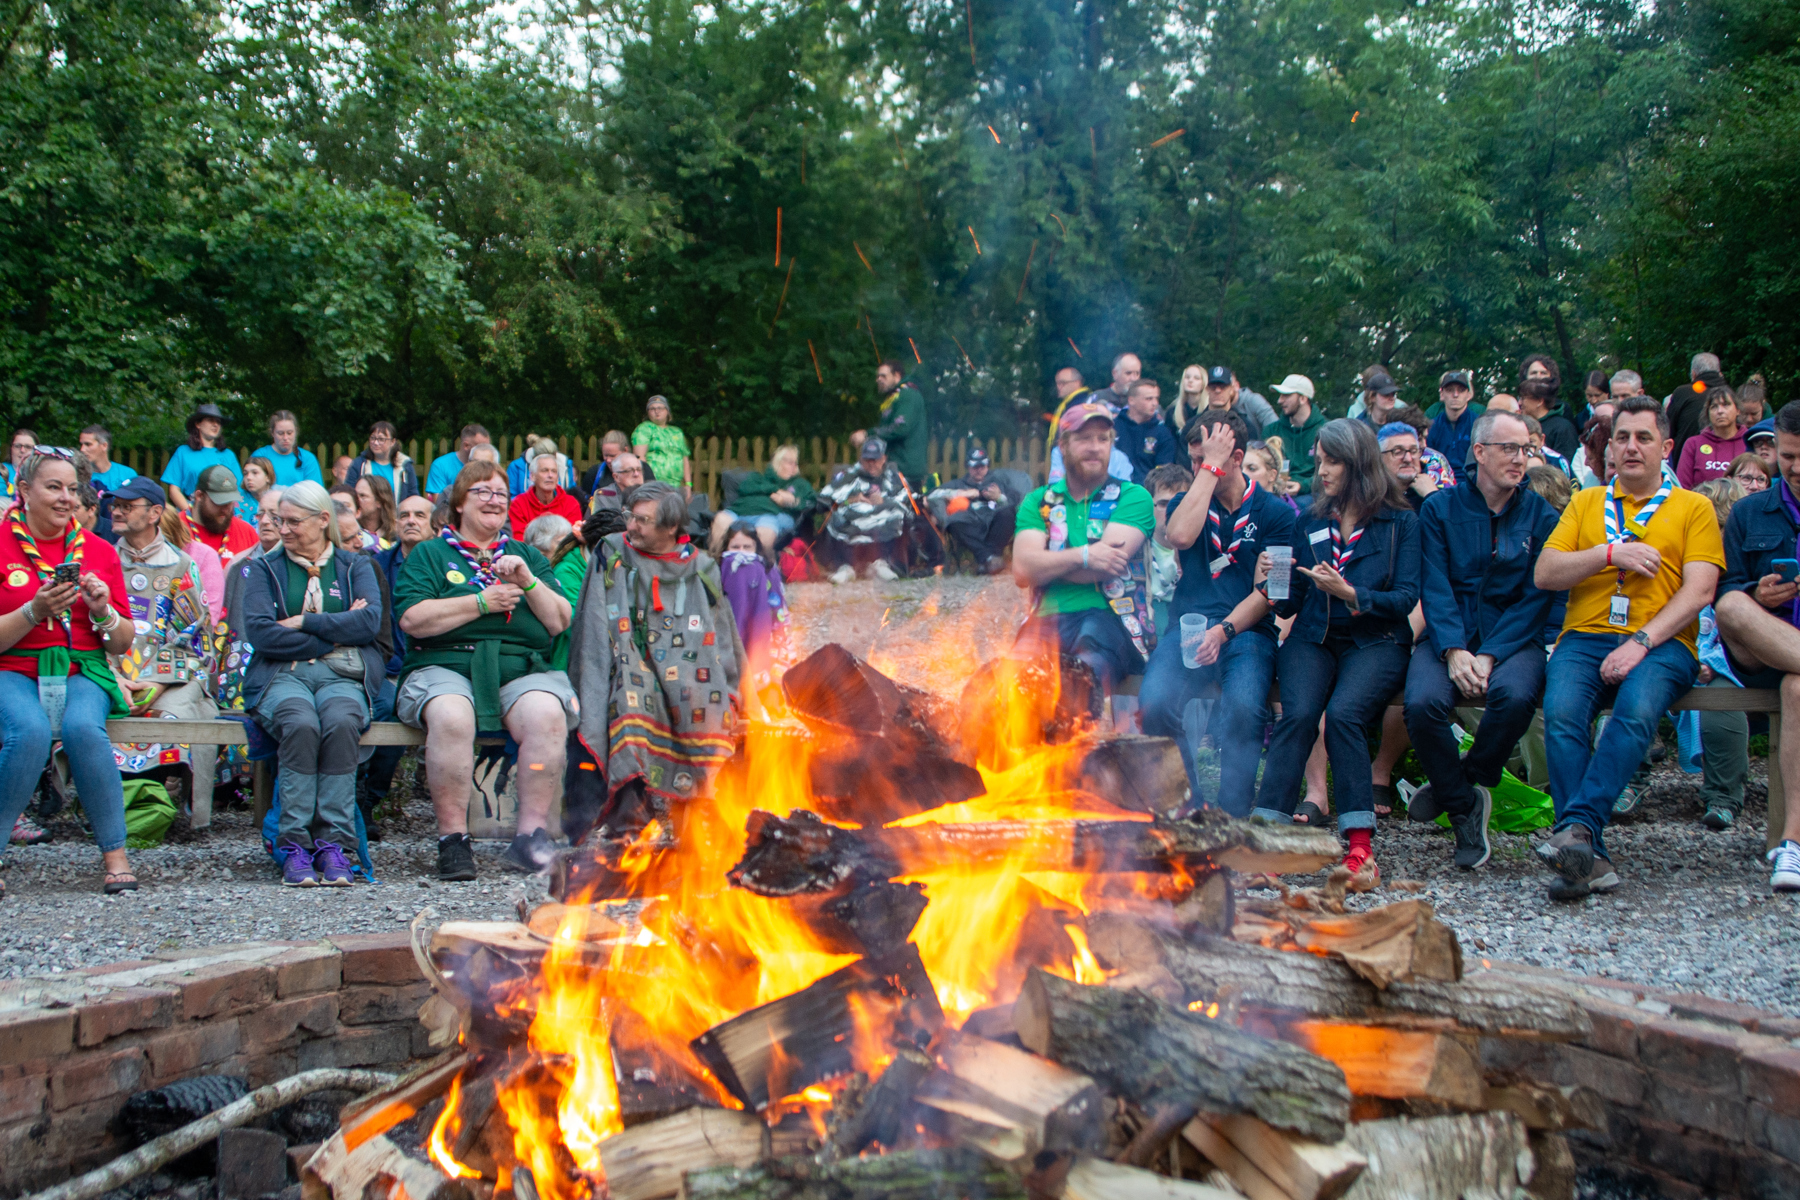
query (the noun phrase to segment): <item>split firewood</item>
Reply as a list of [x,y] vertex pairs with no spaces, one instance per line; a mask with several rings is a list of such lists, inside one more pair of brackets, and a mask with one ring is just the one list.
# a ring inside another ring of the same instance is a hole
[[956,1148],[941,1150],[913,1150],[851,1158],[824,1164],[802,1158],[769,1160],[748,1168],[719,1167],[687,1173],[680,1194],[683,1200],[858,1200],[875,1196],[887,1200],[959,1200],[978,1196],[990,1200],[1027,1200],[1027,1191],[1016,1174],[972,1149]]
[[1094,1080],[1056,1063],[1016,1048],[964,1033],[947,1033],[934,1048],[938,1069],[923,1080],[913,1092],[919,1103],[943,1113],[958,1115],[1017,1134],[1003,1141],[1017,1148],[994,1156],[1017,1164],[1045,1151],[1093,1151],[1102,1142],[1102,1098]]
[[1230,877],[1224,870],[1207,874],[1185,899],[1175,906],[1173,915],[1178,926],[1185,931],[1194,929],[1227,936],[1233,928],[1236,916],[1234,895]]
[[[1194,1124],[1204,1124],[1290,1200],[1335,1200],[1344,1193],[1367,1165],[1365,1158],[1345,1143],[1327,1144],[1310,1141],[1276,1129],[1253,1117],[1241,1114],[1206,1118]],[[1222,1161],[1202,1148],[1207,1157],[1216,1163]],[[1183,1132],[1196,1131],[1192,1124]]]
[[1140,992],[1082,985],[1036,970],[1030,972],[1013,1014],[1024,1046],[1084,1074],[1148,1112],[1183,1104],[1215,1113],[1250,1112],[1271,1124],[1323,1142],[1339,1141],[1349,1114],[1350,1096],[1341,1069],[1309,1052],[1192,1015]]
[[347,1148],[342,1129],[326,1140],[301,1168],[301,1191],[310,1200],[363,1200],[368,1196],[404,1196],[411,1200],[470,1200],[470,1192],[463,1180],[454,1180],[415,1147],[406,1148],[382,1133],[368,1138],[353,1148]]
[[842,894],[800,893],[784,901],[819,939],[819,948],[836,953],[853,953],[876,958],[899,950],[907,941],[928,903],[923,884],[882,880],[857,884]]
[[719,1167],[749,1167],[762,1159],[767,1151],[768,1130],[761,1119],[750,1113],[718,1109],[694,1109],[653,1122],[635,1126],[602,1141],[597,1146],[611,1200],[665,1200],[680,1194],[684,1174]]
[[735,1016],[694,1039],[691,1045],[697,1056],[731,1092],[758,1113],[772,1101],[815,1082],[852,1071],[856,1040],[874,1026],[896,1043],[924,1044],[942,1028],[943,1014],[915,946],[909,944],[893,955],[857,961],[794,993]]
[[1176,743],[1168,738],[1136,735],[1088,736],[1078,740],[1048,784],[1052,790],[1082,791],[1093,794],[1122,809],[1170,817],[1184,805],[1189,782]]
[[365,1142],[384,1133],[417,1115],[429,1103],[445,1094],[470,1063],[470,1055],[459,1048],[440,1054],[386,1086],[349,1102],[340,1110],[339,1120],[346,1151],[354,1151]]
[[722,1098],[716,1086],[702,1078],[705,1069],[687,1046],[662,1040],[634,1010],[623,1006],[612,1018],[610,1033],[612,1064],[617,1085],[621,1122],[628,1127],[655,1121],[695,1107],[720,1108]]
[[913,1094],[918,1085],[934,1069],[930,1058],[917,1049],[902,1046],[878,1078],[855,1092],[846,1092],[833,1106],[830,1116],[832,1127],[828,1146],[833,1157],[854,1156],[873,1142],[889,1150],[896,1148],[911,1128],[910,1115],[914,1107]]
[[1058,1196],[1063,1200],[1234,1200],[1233,1194],[1207,1184],[1176,1179],[1144,1169],[1108,1162],[1102,1159],[1084,1156],[1074,1161],[1070,1166]]
[[1466,1197],[1510,1197],[1533,1180],[1535,1164],[1523,1123],[1510,1113],[1480,1113],[1417,1119],[1398,1118],[1353,1124],[1345,1140],[1368,1160],[1368,1166],[1345,1194],[1345,1200],[1462,1200]]
[[1295,941],[1302,949],[1339,959],[1379,989],[1396,981],[1433,980],[1452,983],[1462,978],[1462,954],[1454,932],[1437,920],[1430,902],[1416,899],[1397,902],[1367,911],[1341,917],[1319,916],[1304,920],[1295,931]]
[[1321,1021],[1299,1021],[1285,1027],[1282,1035],[1341,1068],[1352,1094],[1400,1100],[1430,1100],[1464,1110],[1482,1109],[1483,1089],[1479,1066],[1474,1056],[1454,1038],[1438,1033]]
[[553,939],[566,929],[571,936],[583,941],[604,942],[630,937],[633,931],[609,914],[602,905],[567,905],[552,901],[536,905],[523,920],[530,932],[542,938]]
[[1295,1200],[1245,1154],[1204,1119],[1196,1117],[1183,1127],[1182,1136],[1231,1180],[1232,1184],[1250,1200]]
[[1516,1077],[1499,1083],[1490,1082],[1485,1086],[1481,1108],[1490,1111],[1508,1111],[1519,1117],[1530,1130],[1557,1132],[1573,1129],[1603,1129],[1608,1127],[1604,1102],[1596,1090],[1583,1086],[1554,1086]]
[[782,693],[790,709],[809,725],[873,737],[888,737],[918,745],[948,748],[958,744],[959,707],[933,693],[895,681],[834,642],[824,646],[783,673]]
[[1133,914],[1105,912],[1092,915],[1086,923],[1090,947],[1103,967],[1124,972],[1163,966],[1184,986],[1190,1003],[1209,1003],[1408,1027],[1467,1030],[1491,1035],[1566,1040],[1582,1039],[1591,1032],[1591,1021],[1580,1007],[1560,994],[1492,976],[1476,975],[1455,983],[1422,980],[1396,982],[1381,991],[1339,961],[1308,953],[1277,951],[1228,939],[1198,936],[1186,939]]
[[986,794],[986,785],[979,771],[938,751],[894,738],[825,735],[815,748],[808,765],[810,792],[815,806],[828,818],[875,827],[945,805],[963,802]]

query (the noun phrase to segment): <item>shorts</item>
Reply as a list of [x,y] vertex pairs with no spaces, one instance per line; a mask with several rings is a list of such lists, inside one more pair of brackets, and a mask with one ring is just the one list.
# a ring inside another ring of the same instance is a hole
[[744,522],[759,530],[772,530],[777,538],[794,532],[796,528],[795,518],[785,513],[741,516],[726,508],[718,515],[729,518],[729,523]]
[[[408,675],[395,700],[394,715],[401,723],[416,729],[425,729],[424,710],[431,700],[446,695],[460,695],[473,704],[474,698],[471,680],[450,668],[432,665],[420,667]],[[528,692],[541,691],[555,696],[563,707],[568,730],[575,730],[579,720],[579,705],[571,682],[564,671],[555,670],[524,675],[500,687],[499,695],[503,718],[518,700]]]
[[1764,668],[1754,671],[1749,670],[1740,664],[1721,639],[1721,646],[1733,674],[1744,689],[1762,689],[1779,690],[1785,674],[1776,668]]

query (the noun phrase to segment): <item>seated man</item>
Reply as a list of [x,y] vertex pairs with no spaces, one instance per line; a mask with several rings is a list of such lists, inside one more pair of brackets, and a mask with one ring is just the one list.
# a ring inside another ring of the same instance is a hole
[[[1428,780],[1407,808],[1413,821],[1428,822],[1447,812],[1455,838],[1454,863],[1463,870],[1478,867],[1489,859],[1490,787],[1497,784],[1514,747],[1531,723],[1544,680],[1545,654],[1540,635],[1556,598],[1532,581],[1538,556],[1557,523],[1557,514],[1541,496],[1523,486],[1528,442],[1524,421],[1509,412],[1479,416],[1469,436],[1475,471],[1427,498],[1421,509],[1425,635],[1412,652],[1407,678],[1404,713],[1407,728]],[[1485,710],[1466,759],[1450,727],[1460,696],[1485,698]]]
[[[1611,487],[1578,491],[1542,551],[1534,575],[1538,589],[1569,592],[1563,631],[1548,664],[1544,705],[1547,753],[1556,818],[1555,832],[1536,851],[1559,877],[1548,890],[1552,899],[1568,900],[1617,888],[1620,880],[1605,849],[1602,835],[1615,804],[1655,735],[1662,714],[1697,678],[1697,614],[1711,601],[1725,559],[1712,503],[1664,478],[1663,465],[1672,448],[1667,415],[1654,398],[1633,397],[1619,403],[1608,444],[1617,475]],[[1591,733],[1595,716],[1608,705],[1613,712],[1596,746]]]
[[990,478],[991,462],[986,451],[978,445],[969,450],[965,476],[947,482],[927,495],[927,502],[934,516],[957,543],[972,554],[982,574],[994,574],[1005,569],[1004,550],[1013,538],[1020,496],[1009,491],[998,478]]
[[1058,445],[1068,470],[1064,478],[1031,491],[1020,505],[1011,566],[1017,586],[1031,589],[1031,616],[1021,627],[1014,647],[1032,653],[1067,653],[1087,663],[1108,696],[1124,677],[1143,669],[1153,632],[1146,627],[1147,598],[1140,550],[1155,524],[1151,494],[1138,484],[1110,475],[1108,467],[1114,448],[1113,413],[1100,403],[1070,404],[1059,422]]
[[591,492],[588,505],[588,513],[605,507],[623,512],[625,505],[625,498],[631,491],[645,482],[648,473],[642,461],[634,454],[626,452],[616,455],[611,464],[609,473]]
[[1189,423],[1185,437],[1194,472],[1192,485],[1169,505],[1164,538],[1181,554],[1181,575],[1174,594],[1173,615],[1202,614],[1208,619],[1196,669],[1185,665],[1178,624],[1158,643],[1146,670],[1139,697],[1145,733],[1175,739],[1188,772],[1191,805],[1202,801],[1192,747],[1183,730],[1183,713],[1189,701],[1215,682],[1220,686],[1219,719],[1212,731],[1222,759],[1217,805],[1235,816],[1247,816],[1253,807],[1268,695],[1275,671],[1277,633],[1270,603],[1256,585],[1258,559],[1266,545],[1291,545],[1295,523],[1293,509],[1283,500],[1245,478],[1242,461],[1251,434],[1236,409],[1208,409]]
[[[1800,780],[1800,628],[1796,628],[1796,603],[1800,588],[1772,567],[1775,560],[1793,558],[1800,535],[1800,406],[1784,406],[1773,419],[1780,475],[1774,486],[1736,502],[1724,532],[1726,568],[1715,604],[1717,624],[1737,679],[1746,687],[1781,689],[1780,765],[1784,780]],[[1800,798],[1789,792],[1778,843],[1767,854],[1772,865],[1771,888],[1778,892],[1800,892]]]
[[887,458],[885,443],[879,437],[869,437],[862,443],[858,465],[838,472],[821,494],[835,506],[826,525],[825,536],[814,542],[822,566],[838,563],[828,578],[836,585],[851,582],[863,568],[885,582],[900,577],[893,564],[898,561],[910,511],[906,484]]

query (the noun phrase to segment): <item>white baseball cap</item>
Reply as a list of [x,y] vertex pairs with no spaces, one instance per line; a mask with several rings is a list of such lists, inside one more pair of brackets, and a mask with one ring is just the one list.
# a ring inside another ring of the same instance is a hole
[[1274,391],[1278,394],[1300,394],[1310,400],[1314,398],[1315,392],[1314,384],[1308,377],[1298,374],[1291,374],[1274,386]]

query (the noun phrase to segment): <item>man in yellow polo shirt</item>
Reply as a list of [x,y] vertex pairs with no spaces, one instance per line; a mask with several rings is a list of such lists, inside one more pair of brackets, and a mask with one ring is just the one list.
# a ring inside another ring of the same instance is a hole
[[[1661,716],[1697,679],[1697,615],[1712,599],[1724,562],[1721,534],[1710,501],[1663,478],[1662,463],[1672,449],[1667,416],[1655,399],[1634,396],[1619,403],[1612,423],[1611,452],[1618,473],[1611,487],[1583,489],[1567,507],[1539,557],[1535,577],[1538,589],[1569,592],[1565,624],[1547,667],[1544,702],[1546,754],[1557,821],[1552,837],[1538,846],[1538,854],[1560,877],[1549,886],[1551,899],[1568,900],[1617,888],[1620,880],[1604,848],[1603,833],[1613,805],[1653,739]],[[1609,704],[1613,712],[1596,747],[1590,738],[1594,717]]]

